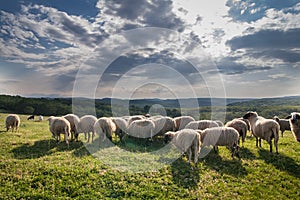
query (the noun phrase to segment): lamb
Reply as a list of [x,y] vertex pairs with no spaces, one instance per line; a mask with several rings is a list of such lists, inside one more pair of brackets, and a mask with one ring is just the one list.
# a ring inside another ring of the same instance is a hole
[[152,140],[153,133],[155,129],[155,125],[154,122],[148,119],[143,119],[141,120],[136,120],[134,121],[130,124],[129,125],[127,130],[127,134],[128,134],[135,137],[140,138],[151,138]]
[[216,148],[219,146],[227,146],[231,151],[231,155],[233,159],[235,154],[239,159],[239,147],[238,142],[239,138],[239,134],[237,130],[231,127],[214,127],[212,128],[208,128],[204,130],[198,130],[201,136],[201,144],[202,142],[201,148],[203,147],[213,145],[216,153]]
[[184,129],[187,124],[192,121],[196,121],[195,120],[193,117],[189,116],[178,116],[180,117],[175,117],[174,119],[176,126],[176,130],[180,130]]
[[6,118],[6,130],[7,128],[6,132],[7,131],[11,128],[12,132],[13,132],[15,128],[16,133],[18,131],[20,124],[20,117],[16,114],[9,114]]
[[[245,138],[246,138],[247,130],[248,126],[247,126],[246,122],[242,121],[244,120],[239,119],[235,118],[237,119],[234,119],[230,121],[225,124],[225,127],[231,127],[237,130],[239,134],[239,135],[242,139],[242,146],[244,146]],[[240,140],[239,138],[239,143],[238,143],[240,146]]]
[[78,141],[78,128],[80,120],[78,116],[74,114],[68,114],[64,116],[63,117],[69,121],[71,128],[71,138],[73,141],[75,135],[75,141]]
[[274,137],[274,145],[276,149],[276,153],[278,154],[278,149],[279,131],[280,127],[278,123],[275,120],[269,119],[264,118],[260,116],[255,112],[249,111],[243,117],[244,119],[248,119],[250,123],[251,127],[252,133],[256,138],[256,145],[258,148],[258,142],[259,140],[259,145],[261,148],[261,139],[265,140],[269,143],[270,147],[270,152],[272,152],[272,140]]
[[68,139],[70,135],[71,127],[69,121],[63,117],[54,117],[52,116],[48,118],[49,124],[49,129],[52,134],[52,137],[54,137],[58,143],[60,140],[60,134],[64,134],[64,139],[67,145],[69,146],[69,142]]
[[218,127],[220,126],[214,121],[210,120],[200,120],[198,121],[192,121],[188,123],[185,127],[187,129],[202,130],[207,129],[205,128]]
[[165,116],[156,116],[148,118],[153,121],[155,125],[154,135],[157,136],[164,136],[165,133],[169,131],[175,131],[176,127],[175,120],[174,122],[173,118]]
[[116,126],[114,122],[113,122],[111,118],[105,117],[101,117],[95,122],[94,127],[94,132],[99,135],[99,144],[100,146],[101,142],[105,140],[105,135],[111,142],[112,140],[112,135],[114,131],[115,133],[116,127]]
[[294,113],[290,113],[292,114],[286,118],[290,120],[289,121],[292,133],[293,133],[294,137],[297,142],[300,142],[300,113],[292,112]]
[[164,139],[165,143],[171,141],[182,153],[187,152],[189,161],[189,163],[191,162],[192,154],[193,149],[194,151],[194,163],[196,164],[198,161],[198,159],[200,151],[200,143],[201,138],[200,134],[196,131],[192,129],[185,129],[175,132],[170,131],[165,134]]
[[44,119],[42,115],[39,115],[38,121],[40,122],[44,120],[42,119]]
[[276,116],[274,116],[273,119],[279,123],[280,127],[280,129],[282,137],[283,137],[284,130],[285,131],[291,131],[291,128],[290,123],[288,119],[280,119]]
[[119,136],[120,140],[122,141],[124,136],[125,136],[126,131],[128,126],[128,122],[124,119],[120,117],[113,117],[111,118],[114,123],[115,123],[116,127],[115,134]]
[[94,116],[90,115],[85,115],[80,118],[79,127],[79,133],[82,132],[83,132],[85,136],[85,140],[87,139],[88,143],[90,140],[90,133],[92,133],[92,142],[94,138],[94,125],[97,120],[98,119]]
[[34,117],[36,116],[32,115],[28,117],[27,120],[34,120]]

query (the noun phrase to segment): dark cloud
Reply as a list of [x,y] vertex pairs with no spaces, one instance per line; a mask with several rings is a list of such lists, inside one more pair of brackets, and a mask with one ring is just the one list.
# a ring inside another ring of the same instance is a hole
[[251,53],[247,54],[253,56],[251,57],[260,58],[275,58],[280,59],[285,62],[292,63],[300,62],[300,52],[295,52],[287,50],[271,50],[267,51]]
[[290,0],[280,1],[272,0],[274,1],[266,0],[244,0],[242,1],[228,0],[226,4],[230,9],[229,9],[228,13],[230,17],[237,21],[244,21],[248,22],[255,21],[261,18],[266,15],[265,14],[266,10],[270,9],[281,10],[287,9],[290,12],[297,12],[296,10],[290,9],[292,7],[299,3],[299,0]]

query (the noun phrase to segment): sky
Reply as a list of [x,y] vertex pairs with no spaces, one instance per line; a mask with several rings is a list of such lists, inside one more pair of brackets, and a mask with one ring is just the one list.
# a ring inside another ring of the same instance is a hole
[[20,1],[10,0],[0,5],[0,94],[18,95],[32,97],[79,97],[102,98],[106,97],[119,98],[184,98],[203,97],[256,98],[300,95],[300,2],[296,0],[212,0],[208,1],[190,0],[118,0],[114,1],[92,0],[75,0],[71,1],[49,0],[32,0]]

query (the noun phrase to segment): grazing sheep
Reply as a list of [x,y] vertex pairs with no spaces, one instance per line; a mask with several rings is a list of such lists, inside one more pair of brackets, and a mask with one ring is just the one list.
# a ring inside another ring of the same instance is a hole
[[176,127],[175,120],[174,122],[173,118],[165,116],[156,116],[154,117],[150,117],[149,119],[153,121],[155,125],[155,129],[153,134],[156,136],[163,136],[166,132],[171,131],[175,131]]
[[99,135],[99,146],[103,140],[104,142],[105,136],[111,141],[112,141],[112,135],[114,131],[115,133],[116,127],[116,126],[114,122],[113,122],[111,118],[105,117],[101,117],[95,122],[94,127],[94,132]]
[[27,120],[34,120],[34,117],[36,116],[32,115],[28,117]]
[[44,120],[42,119],[44,119],[42,115],[39,115],[38,121],[40,122]]
[[68,114],[64,116],[63,117],[69,121],[71,128],[71,138],[73,141],[75,135],[75,140],[78,141],[78,128],[80,120],[78,116],[74,114]]
[[185,129],[175,132],[170,131],[165,134],[164,139],[165,143],[171,141],[182,153],[187,152],[189,160],[189,164],[191,162],[192,154],[192,150],[194,150],[194,163],[196,164],[198,161],[198,159],[200,151],[200,141],[201,137],[199,133],[197,131],[190,129]]
[[134,121],[130,124],[129,125],[127,130],[127,134],[138,138],[151,138],[152,140],[153,133],[155,129],[155,125],[153,121],[147,119],[143,119],[141,120],[136,120]]
[[201,136],[201,144],[202,142],[201,148],[203,147],[212,145],[216,153],[216,148],[219,146],[225,146],[229,148],[230,149],[232,158],[233,158],[235,154],[239,159],[239,147],[238,142],[239,138],[239,134],[237,130],[231,127],[215,127],[211,128],[208,128],[204,130],[198,130]]
[[85,136],[85,140],[87,139],[88,143],[90,140],[90,133],[92,133],[92,142],[94,138],[94,125],[97,120],[98,119],[94,116],[90,115],[85,115],[80,118],[79,127],[79,133],[82,132],[83,132]]
[[252,133],[256,138],[256,145],[258,148],[258,142],[259,140],[259,145],[261,148],[261,139],[265,140],[269,143],[270,147],[270,152],[272,152],[272,140],[274,137],[274,145],[276,149],[276,153],[278,153],[278,149],[279,131],[280,127],[278,123],[275,120],[271,119],[267,119],[260,116],[255,112],[249,111],[243,117],[244,119],[248,119],[250,123],[251,127]]
[[14,114],[9,114],[6,118],[6,130],[7,128],[6,132],[7,131],[11,128],[12,132],[13,132],[15,128],[16,133],[17,132],[20,125],[20,117],[18,115]]
[[178,116],[180,117],[175,117],[174,119],[176,126],[176,130],[180,130],[184,129],[187,124],[192,121],[196,121],[195,120],[193,117],[189,116]]
[[[238,119],[233,119],[233,120],[226,123],[225,127],[231,127],[237,130],[239,134],[240,137],[242,137],[242,146],[244,146],[244,144],[247,132],[247,127],[248,129],[246,122],[242,121],[244,120]],[[239,143],[238,143],[240,146],[240,140],[239,138]]]
[[198,121],[192,121],[188,123],[185,127],[185,129],[203,130],[207,128],[218,127],[220,126],[214,121],[210,120],[200,120]]
[[274,116],[273,119],[279,123],[280,127],[280,129],[282,137],[283,137],[284,130],[285,131],[291,131],[291,128],[290,123],[288,119],[280,119],[276,116]]
[[297,142],[300,142],[300,113],[292,112],[294,113],[290,113],[292,114],[286,118],[289,118],[289,121],[292,133],[293,133],[294,137]]
[[115,123],[116,127],[116,129],[115,134],[119,136],[119,137],[122,142],[123,137],[125,136],[128,124],[128,122],[124,119],[120,117],[113,117],[111,118],[114,123]]
[[64,139],[67,145],[69,145],[69,143],[68,139],[71,133],[70,132],[71,129],[69,121],[63,117],[54,117],[52,116],[48,118],[49,124],[49,129],[52,134],[52,137],[54,137],[58,143],[60,140],[60,134],[64,134]]

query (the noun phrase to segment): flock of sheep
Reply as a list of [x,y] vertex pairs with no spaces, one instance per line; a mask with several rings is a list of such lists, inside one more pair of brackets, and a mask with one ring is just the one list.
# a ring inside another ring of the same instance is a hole
[[[163,138],[164,143],[171,142],[181,151],[187,153],[190,162],[194,153],[194,162],[197,163],[201,149],[207,146],[213,146],[216,152],[217,146],[225,146],[230,149],[232,157],[236,156],[239,157],[239,153],[240,137],[243,145],[248,131],[256,138],[256,146],[261,146],[261,139],[266,140],[269,144],[271,153],[273,148],[272,141],[274,138],[274,145],[276,149],[276,153],[278,153],[278,149],[279,131],[291,130],[296,140],[300,143],[300,113],[293,113],[285,119],[279,119],[277,116],[272,119],[267,119],[258,115],[256,112],[249,111],[243,117],[234,119],[228,122],[224,125],[221,121],[205,120],[196,120],[190,116],[182,116],[173,118],[165,116],[145,116],[141,115],[117,117],[102,117],[98,119],[94,116],[90,115],[85,115],[80,118],[74,114],[70,114],[60,117],[56,117],[52,116],[48,118],[50,131],[53,137],[59,142],[61,134],[64,134],[64,140],[69,145],[69,137],[78,141],[78,137],[80,133],[84,133],[85,140],[93,142],[95,135],[99,136],[100,145],[102,141],[108,139],[112,141],[112,136],[114,132],[123,143],[129,135],[137,138],[141,138],[153,140],[155,138]],[[20,124],[20,117],[15,114],[11,114],[6,117],[6,127],[7,131],[10,129],[17,131]]]

